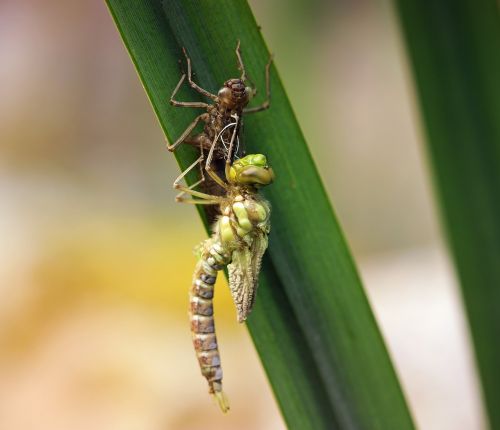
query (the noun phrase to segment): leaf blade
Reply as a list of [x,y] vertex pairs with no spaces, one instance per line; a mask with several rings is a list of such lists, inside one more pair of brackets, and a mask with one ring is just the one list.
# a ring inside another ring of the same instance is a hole
[[500,383],[498,333],[500,325],[500,312],[498,306],[500,299],[500,202],[500,127],[498,119],[500,108],[500,24],[497,2],[482,0],[475,2],[459,1],[425,2],[396,0],[401,27],[405,38],[412,67],[427,137],[427,148],[433,170],[434,182],[441,207],[443,223],[460,282],[492,428],[500,428]]
[[[249,151],[267,153],[279,180],[265,192],[273,204],[273,229],[255,309],[247,322],[288,425],[292,428],[324,428],[409,429],[413,427],[401,390],[348,250],[317,172],[274,66],[272,72],[272,103],[269,112],[248,117],[245,131]],[[234,52],[237,39],[241,39],[248,74],[263,88],[263,71],[269,55],[250,10],[245,1],[164,1],[167,22],[178,48],[185,45],[193,62],[197,83],[213,92],[229,77],[228,70],[236,71]],[[170,133],[178,135],[189,118],[166,108],[165,122]],[[268,327],[275,336],[287,336],[286,348],[281,350],[267,340],[263,327]],[[279,372],[284,372],[295,382],[285,388]],[[293,354],[295,366],[289,370],[286,353]],[[176,83],[155,88],[159,94]],[[111,6],[124,5],[125,1],[109,0]],[[309,377],[304,363],[315,369]],[[279,322],[277,331],[272,321],[277,318]],[[300,408],[300,414],[294,414],[294,407]],[[162,98],[153,96],[152,103]],[[295,326],[294,333],[286,329]],[[157,106],[160,117],[164,112]]]

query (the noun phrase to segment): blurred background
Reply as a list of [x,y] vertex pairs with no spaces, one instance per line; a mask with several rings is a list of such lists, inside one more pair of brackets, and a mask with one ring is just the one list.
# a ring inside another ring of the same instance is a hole
[[[223,417],[208,396],[193,353],[187,315],[187,295],[195,260],[191,249],[206,236],[192,207],[175,204],[171,182],[179,174],[173,158],[164,148],[164,138],[104,3],[3,0],[0,5],[0,428],[4,430],[92,430],[277,429],[285,428],[245,326],[237,325],[231,299],[223,281],[217,288],[216,309],[226,388],[232,402],[231,414]],[[361,272],[366,288],[420,429],[481,429],[485,427],[467,331],[456,283],[439,228],[412,85],[395,16],[389,1],[249,0],[268,43]]]

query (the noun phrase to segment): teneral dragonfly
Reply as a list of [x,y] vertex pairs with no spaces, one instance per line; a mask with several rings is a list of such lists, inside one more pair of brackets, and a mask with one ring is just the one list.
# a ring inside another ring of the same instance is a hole
[[208,174],[226,191],[223,196],[206,194],[182,185],[180,181],[184,174],[174,181],[174,187],[181,191],[178,200],[189,203],[219,206],[221,214],[214,225],[211,237],[201,243],[198,248],[198,261],[194,272],[190,294],[190,313],[193,341],[202,374],[207,379],[210,393],[214,395],[222,411],[226,412],[229,408],[229,403],[222,389],[222,369],[215,331],[213,305],[214,286],[218,272],[227,266],[231,293],[237,309],[237,318],[239,322],[245,321],[254,304],[262,258],[267,248],[270,225],[270,205],[258,192],[261,187],[271,184],[274,180],[274,171],[268,166],[266,157],[261,154],[250,154],[231,163],[226,162],[225,181],[214,172],[207,169]]

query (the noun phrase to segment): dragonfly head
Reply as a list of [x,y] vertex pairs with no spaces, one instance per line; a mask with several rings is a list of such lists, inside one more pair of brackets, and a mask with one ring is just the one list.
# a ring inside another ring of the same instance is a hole
[[224,86],[219,90],[218,95],[220,103],[226,106],[231,109],[238,108],[242,108],[246,106],[250,100],[253,95],[251,88],[245,86],[243,80],[239,79],[230,79],[224,83]]
[[233,183],[240,185],[245,185],[259,188],[271,184],[274,180],[274,173],[271,167],[267,163],[267,159],[265,155],[259,154],[249,154],[242,158],[235,161],[231,166],[229,172],[229,180]]

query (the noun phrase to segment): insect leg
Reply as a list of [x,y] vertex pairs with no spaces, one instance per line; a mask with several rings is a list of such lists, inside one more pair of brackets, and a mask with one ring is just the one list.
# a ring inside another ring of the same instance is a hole
[[260,105],[255,107],[249,108],[244,109],[243,111],[245,114],[249,114],[259,112],[268,109],[270,106],[270,99],[271,95],[270,86],[270,67],[272,63],[273,57],[273,55],[271,55],[267,64],[265,68],[266,82],[266,100]]
[[195,118],[192,123],[191,123],[177,140],[171,145],[170,146],[167,142],[167,148],[170,152],[174,151],[177,146],[186,140],[195,127],[196,127],[200,120],[207,122],[209,117],[208,113],[204,113]]
[[235,50],[238,62],[238,68],[241,72],[241,77],[239,78],[243,81],[247,80],[246,72],[244,64],[242,59],[240,47],[240,40],[238,40],[237,43],[236,50]]
[[[218,200],[196,199],[184,197],[184,194],[188,194],[186,190],[182,190],[175,198],[176,202],[183,203],[195,204],[208,205],[215,205],[220,203],[220,201]],[[197,187],[200,183],[204,182],[205,178],[204,177],[198,181],[187,188],[187,190],[192,190]]]
[[[184,191],[182,191],[178,194],[177,194],[175,198],[176,202],[184,202],[189,199],[182,197],[187,193]],[[202,179],[198,181],[187,187],[187,189],[192,190],[197,187],[200,183],[202,183],[204,179]],[[203,200],[203,202],[207,201],[208,200]]]
[[[200,204],[219,204],[222,200],[220,196],[211,195],[193,190],[188,187],[184,186],[180,184],[176,184],[175,189],[178,189],[182,191],[182,193],[186,193],[204,200],[198,203]],[[182,197],[181,199],[176,201],[182,201]],[[206,203],[202,202],[204,201],[208,202]]]
[[187,75],[189,84],[193,89],[197,91],[201,94],[213,100],[217,100],[217,96],[204,89],[199,86],[192,80],[192,76],[191,61],[187,54],[185,48],[182,48],[186,59],[188,69],[188,73]]
[[184,193],[189,194],[193,196],[204,200],[211,201],[219,203],[222,199],[221,197],[200,192],[191,189],[195,186],[188,187],[181,184],[180,185],[180,181],[199,163],[203,160],[203,156],[201,156],[191,165],[175,179],[173,186],[174,189],[182,190],[180,196]]
[[214,150],[217,142],[219,138],[220,134],[216,134],[216,135],[213,141],[207,158],[205,166],[205,170],[210,177],[220,186],[224,189],[227,190],[227,185],[212,169],[211,165],[213,157]]
[[221,203],[218,201],[201,200],[197,199],[193,199],[181,198],[183,197],[177,198],[176,196],[176,202],[189,204],[202,205],[217,205]]
[[232,155],[234,142],[236,137],[237,137],[238,131],[238,127],[239,117],[236,117],[236,121],[234,124],[234,128],[233,133],[232,133],[230,142],[226,159],[225,169],[225,173],[227,179],[228,178],[231,165]]
[[239,39],[237,45],[236,50],[236,54],[238,61],[238,70],[240,70],[242,74],[241,73],[240,79],[243,81],[248,81],[250,85],[250,87],[252,91],[252,97],[256,96],[256,92],[255,85],[252,79],[246,74],[246,70],[242,59],[240,47],[240,41]]
[[177,85],[174,90],[169,100],[171,105],[178,107],[204,108],[208,108],[210,105],[206,103],[202,102],[186,102],[178,101],[174,99],[175,96],[179,90],[187,75],[183,74]]

